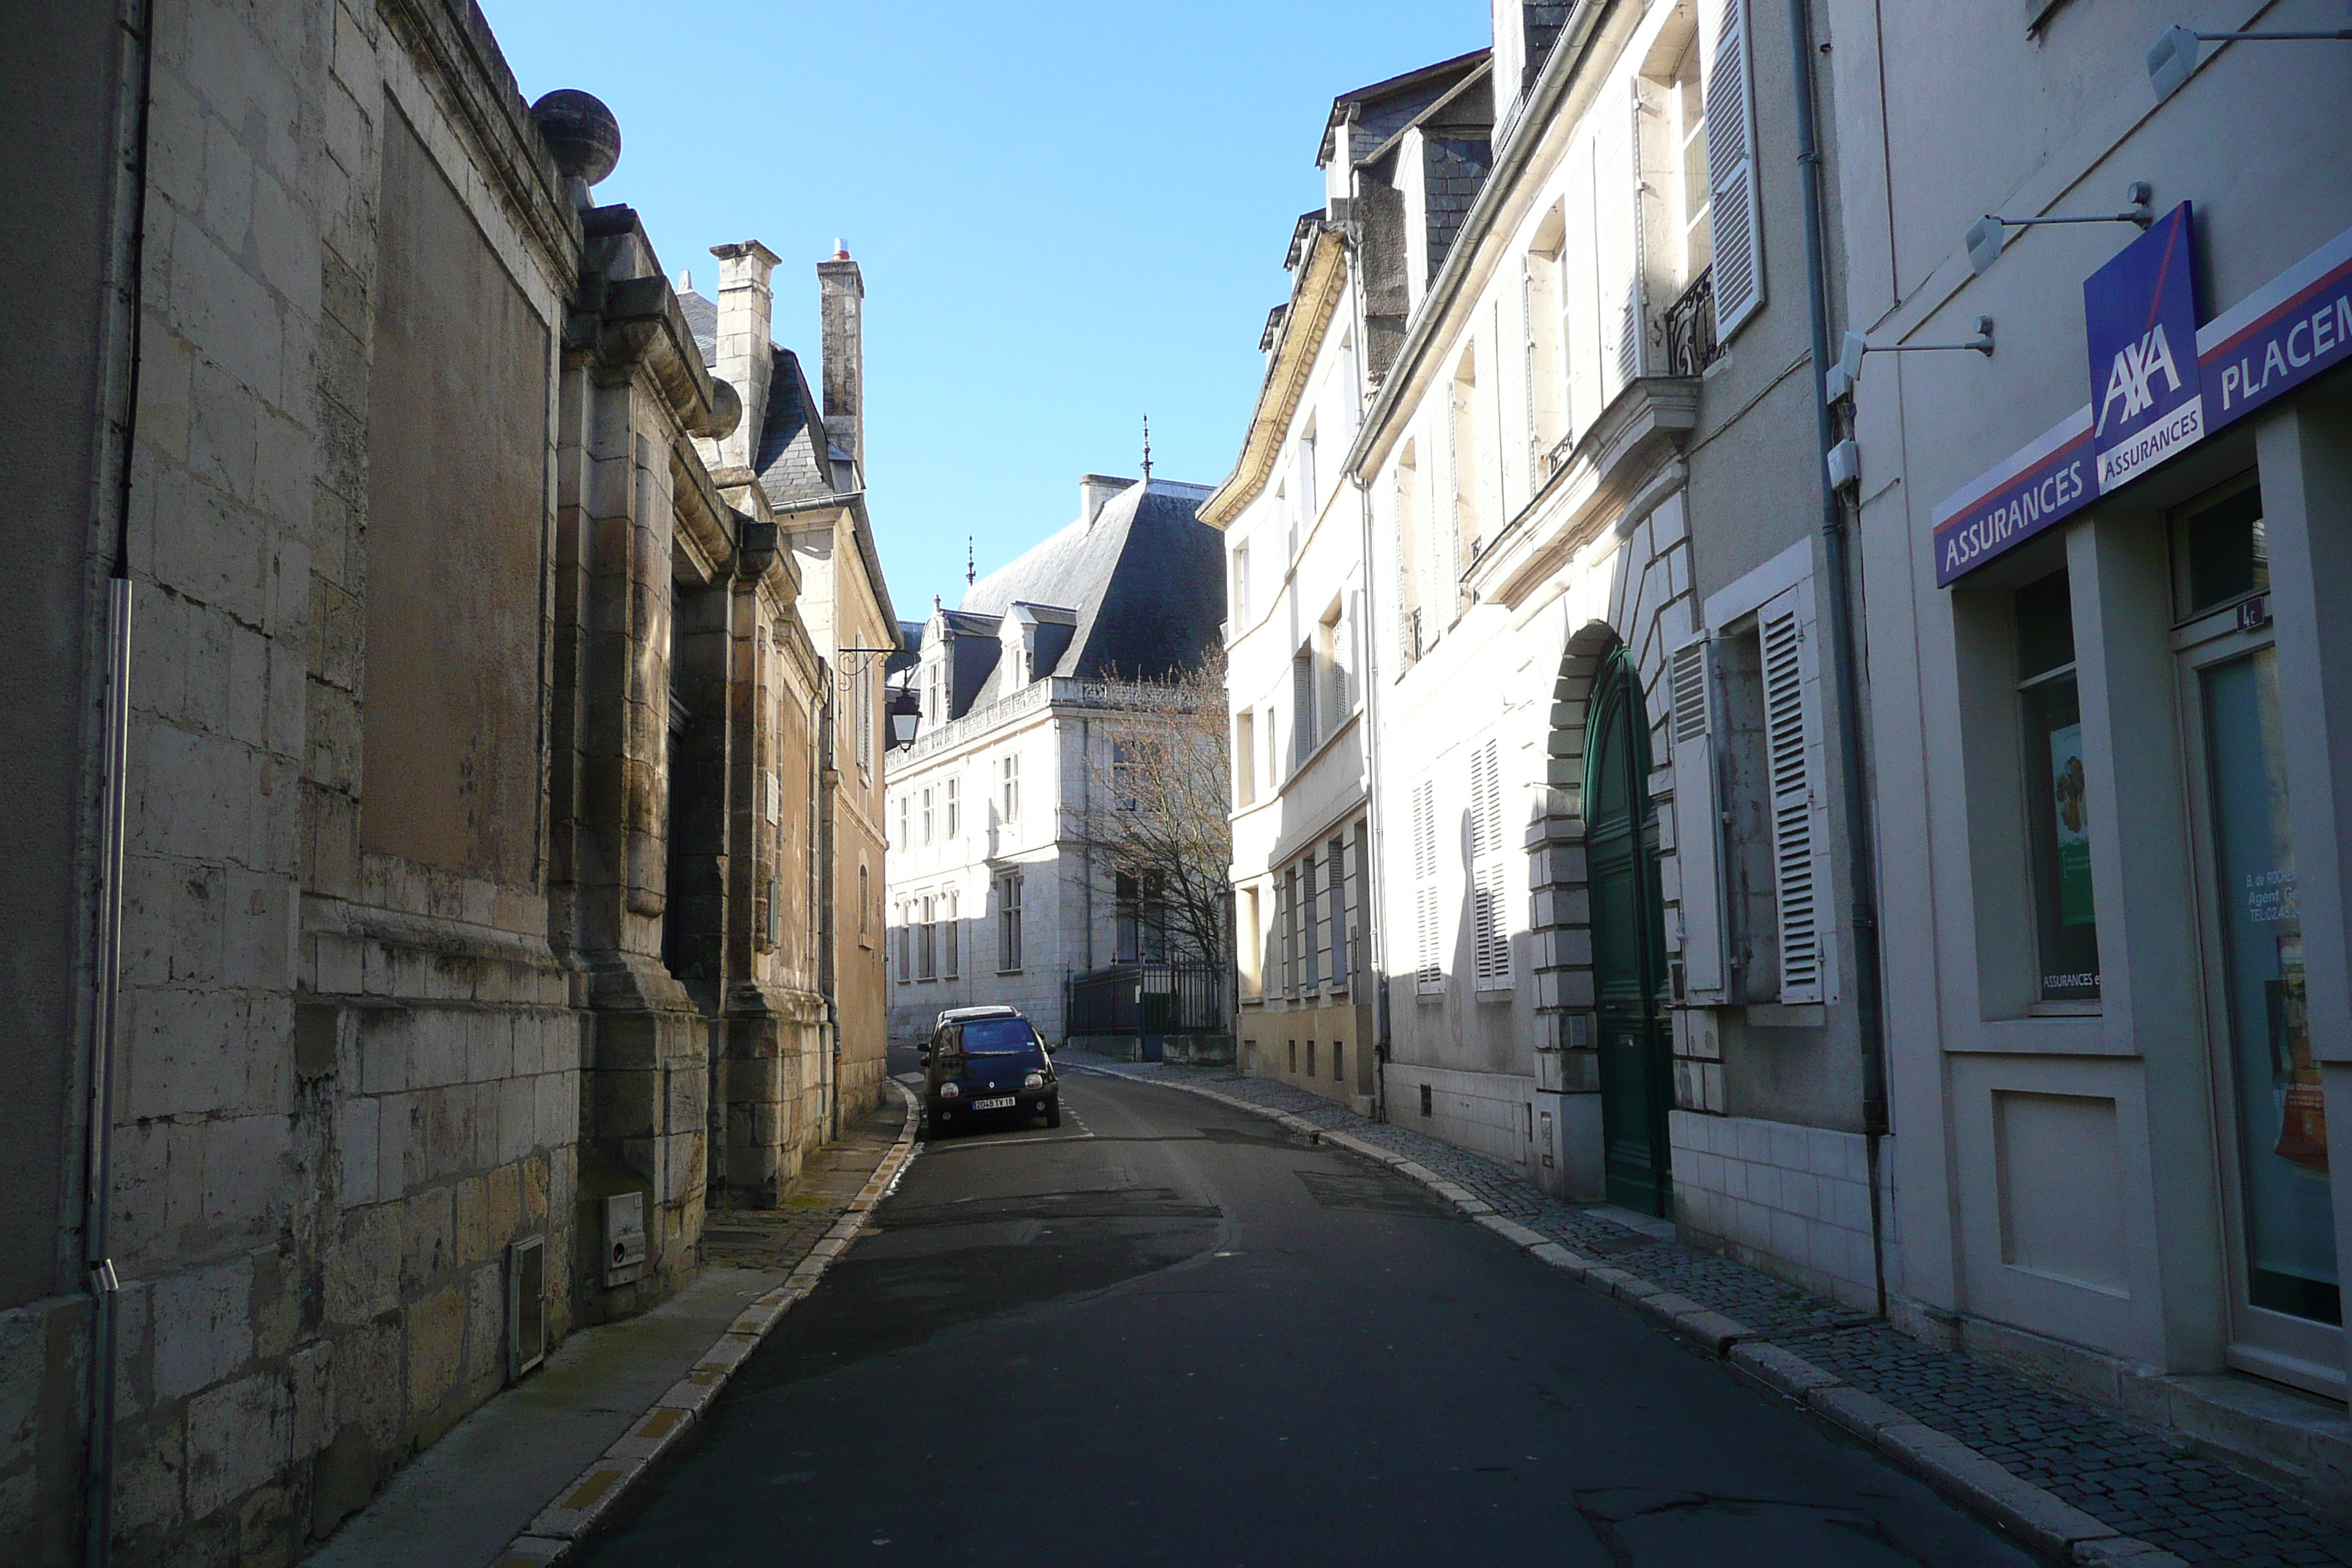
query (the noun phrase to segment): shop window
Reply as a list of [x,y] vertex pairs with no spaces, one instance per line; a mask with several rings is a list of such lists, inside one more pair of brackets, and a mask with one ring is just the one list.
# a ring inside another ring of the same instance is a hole
[[2016,592],[2014,603],[2018,707],[2023,751],[2026,826],[2039,975],[2038,996],[2043,1002],[2094,1002],[2100,996],[2100,974],[2079,702],[2068,578],[2063,570]]
[[2249,474],[2206,493],[2175,515],[2174,543],[2177,617],[2185,621],[2269,588],[2269,572],[2262,493],[2253,475]]

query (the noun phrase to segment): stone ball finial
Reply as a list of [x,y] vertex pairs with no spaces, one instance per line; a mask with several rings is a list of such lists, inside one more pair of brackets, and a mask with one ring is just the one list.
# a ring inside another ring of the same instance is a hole
[[580,89],[557,89],[543,96],[531,106],[531,115],[553,154],[561,174],[591,187],[607,177],[617,164],[623,144],[617,121],[607,106],[593,95]]

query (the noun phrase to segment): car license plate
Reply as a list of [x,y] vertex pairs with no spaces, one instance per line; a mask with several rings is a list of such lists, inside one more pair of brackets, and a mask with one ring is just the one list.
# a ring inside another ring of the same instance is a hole
[[1017,1103],[1017,1096],[1006,1096],[998,1098],[976,1100],[971,1108],[974,1110],[986,1110],[1013,1108]]

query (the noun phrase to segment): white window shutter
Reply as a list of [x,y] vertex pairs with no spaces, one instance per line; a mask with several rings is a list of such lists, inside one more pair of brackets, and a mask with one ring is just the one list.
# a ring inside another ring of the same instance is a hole
[[1826,1000],[1826,925],[1822,906],[1829,892],[1822,864],[1822,831],[1811,694],[1812,661],[1796,594],[1775,600],[1759,617],[1768,773],[1770,781],[1781,1003],[1817,1003]]
[[1425,780],[1415,785],[1412,795],[1413,869],[1415,889],[1416,988],[1423,993],[1444,989],[1442,915],[1437,883],[1437,857],[1433,781]]
[[1705,85],[1714,300],[1718,340],[1727,340],[1765,299],[1747,0],[1726,0],[1720,32]]
[[1724,984],[1724,921],[1721,891],[1721,825],[1714,757],[1709,643],[1705,636],[1673,651],[1668,663],[1675,834],[1682,934],[1681,953],[1685,995],[1695,1000],[1719,1000]]
[[1481,989],[1503,988],[1511,985],[1508,921],[1505,904],[1507,875],[1503,841],[1503,816],[1498,743],[1489,739],[1472,752],[1470,791],[1473,866],[1470,882],[1475,982]]

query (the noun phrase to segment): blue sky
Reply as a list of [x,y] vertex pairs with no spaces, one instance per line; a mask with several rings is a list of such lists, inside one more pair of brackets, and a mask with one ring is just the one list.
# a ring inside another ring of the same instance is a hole
[[824,5],[695,0],[481,0],[527,100],[561,86],[588,89],[612,107],[623,130],[624,155],[597,198],[637,207],[667,269],[712,292],[715,244],[757,237],[777,253],[775,336],[816,369],[815,264],[844,238],[866,276],[868,497],[893,596],[903,619],[961,595],[967,534],[983,574],[1076,517],[1080,472],[1136,473],[1141,416],[1150,415],[1156,474],[1212,484],[1230,471],[1263,369],[1256,344],[1266,311],[1288,294],[1281,261],[1294,219],[1322,198],[1312,156],[1335,94],[1486,44],[1489,10],[1476,0],[947,5],[887,1]]

